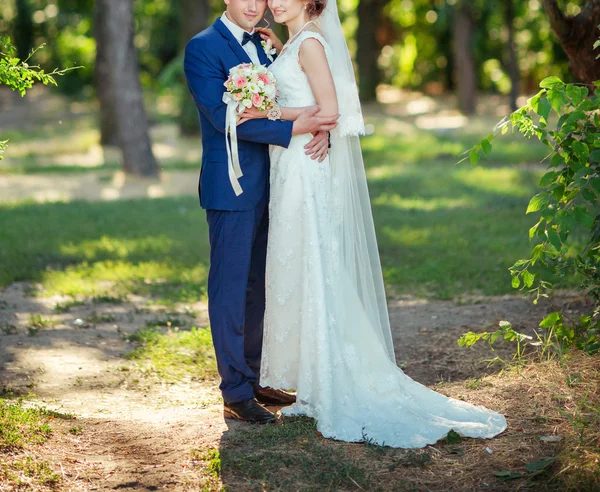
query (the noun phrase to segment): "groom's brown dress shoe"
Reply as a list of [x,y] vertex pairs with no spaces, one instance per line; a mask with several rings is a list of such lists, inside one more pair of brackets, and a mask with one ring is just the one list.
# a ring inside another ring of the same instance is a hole
[[232,418],[243,421],[262,424],[272,422],[276,420],[276,416],[261,405],[253,398],[240,402],[224,404],[224,413],[226,417]]
[[264,405],[283,406],[291,405],[296,402],[296,396],[280,390],[274,389],[270,387],[255,387],[254,390],[255,397],[257,401]]

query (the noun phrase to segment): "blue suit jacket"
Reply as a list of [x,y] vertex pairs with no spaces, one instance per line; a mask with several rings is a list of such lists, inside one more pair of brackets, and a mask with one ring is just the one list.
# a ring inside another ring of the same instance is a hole
[[[242,63],[251,63],[250,58],[233,35],[218,18],[213,25],[192,38],[186,46],[184,62],[184,68],[188,86],[199,113],[202,135],[203,152],[199,186],[200,203],[203,208],[217,210],[250,210],[256,207],[264,195],[268,192],[269,170],[269,144],[278,145],[287,148],[290,142],[293,123],[288,121],[270,121],[266,119],[251,120],[237,127],[239,156],[243,177],[239,180],[243,190],[241,195],[236,197],[230,182],[228,172],[225,131],[226,106],[222,101],[222,96],[225,91],[224,83],[228,76],[230,68]],[[262,49],[256,49],[263,64],[270,64]]]

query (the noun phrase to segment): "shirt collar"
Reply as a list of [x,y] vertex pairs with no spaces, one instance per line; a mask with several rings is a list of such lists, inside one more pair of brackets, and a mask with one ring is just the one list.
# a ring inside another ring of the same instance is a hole
[[[240,44],[243,42],[243,37],[246,32],[245,30],[234,23],[227,17],[226,12],[224,12],[221,17],[221,20],[234,36]],[[254,34],[254,30],[248,34]]]

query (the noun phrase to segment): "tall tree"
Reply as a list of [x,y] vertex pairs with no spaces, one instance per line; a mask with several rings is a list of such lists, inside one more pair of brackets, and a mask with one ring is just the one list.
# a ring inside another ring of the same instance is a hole
[[14,30],[14,40],[18,56],[21,60],[25,60],[29,55],[33,47],[34,28],[33,21],[33,10],[29,0],[16,0],[16,14]]
[[94,27],[104,44],[104,54],[106,61],[106,79],[100,82],[111,85],[109,90],[112,97],[119,142],[123,155],[124,170],[128,173],[144,176],[159,175],[159,170],[152,149],[149,133],[149,124],[143,101],[136,50],[134,44],[133,0],[97,0],[97,19],[102,22]]
[[360,98],[365,101],[375,100],[377,87],[381,81],[381,73],[378,62],[381,50],[381,46],[377,36],[379,28],[383,25],[384,9],[389,0],[360,0],[357,9],[358,24],[356,33],[357,47],[356,60],[358,67]]
[[574,16],[565,15],[558,5],[557,0],[542,0],[542,4],[546,12],[553,30],[557,36],[563,49],[569,58],[569,67],[572,73],[584,83],[589,84],[600,79],[600,60],[595,59],[598,53],[593,50],[594,43],[599,36],[599,32],[597,27],[600,23],[600,0],[588,0],[578,15]]
[[110,40],[106,39],[109,30],[103,27],[111,20],[105,17],[108,15],[108,10],[103,8],[99,2],[95,8],[94,18],[96,47],[96,58],[94,79],[97,96],[100,104],[99,111],[101,142],[102,146],[118,146],[119,142],[118,127],[116,109],[116,97],[112,89],[113,85],[108,83],[110,75],[110,62],[107,48]]
[[[208,0],[181,0],[182,32],[181,44],[183,46],[196,34],[207,27],[210,13],[210,6]],[[180,129],[183,134],[189,135],[198,133],[199,127],[197,110],[194,104],[191,104],[191,99],[186,89],[180,103]]]
[[474,114],[476,110],[477,94],[477,78],[475,62],[473,54],[473,45],[472,41],[474,33],[475,25],[474,13],[471,5],[467,0],[463,0],[454,10],[453,25],[454,50],[455,72],[455,78],[460,110],[465,114]]
[[517,99],[519,91],[519,83],[520,79],[517,52],[516,51],[514,21],[515,17],[514,4],[514,0],[505,0],[505,21],[508,32],[507,48],[508,60],[508,71],[511,82],[510,102],[511,110],[514,111],[517,109]]

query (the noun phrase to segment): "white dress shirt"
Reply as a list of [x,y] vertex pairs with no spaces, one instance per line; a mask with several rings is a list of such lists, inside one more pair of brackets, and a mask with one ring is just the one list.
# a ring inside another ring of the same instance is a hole
[[[238,42],[242,45],[243,37],[246,31],[231,21],[224,12],[221,17],[221,20],[234,36]],[[255,64],[260,65],[261,63],[257,51],[257,47],[251,40],[241,47],[246,51],[249,56],[251,61]],[[248,34],[254,34],[254,30]]]

